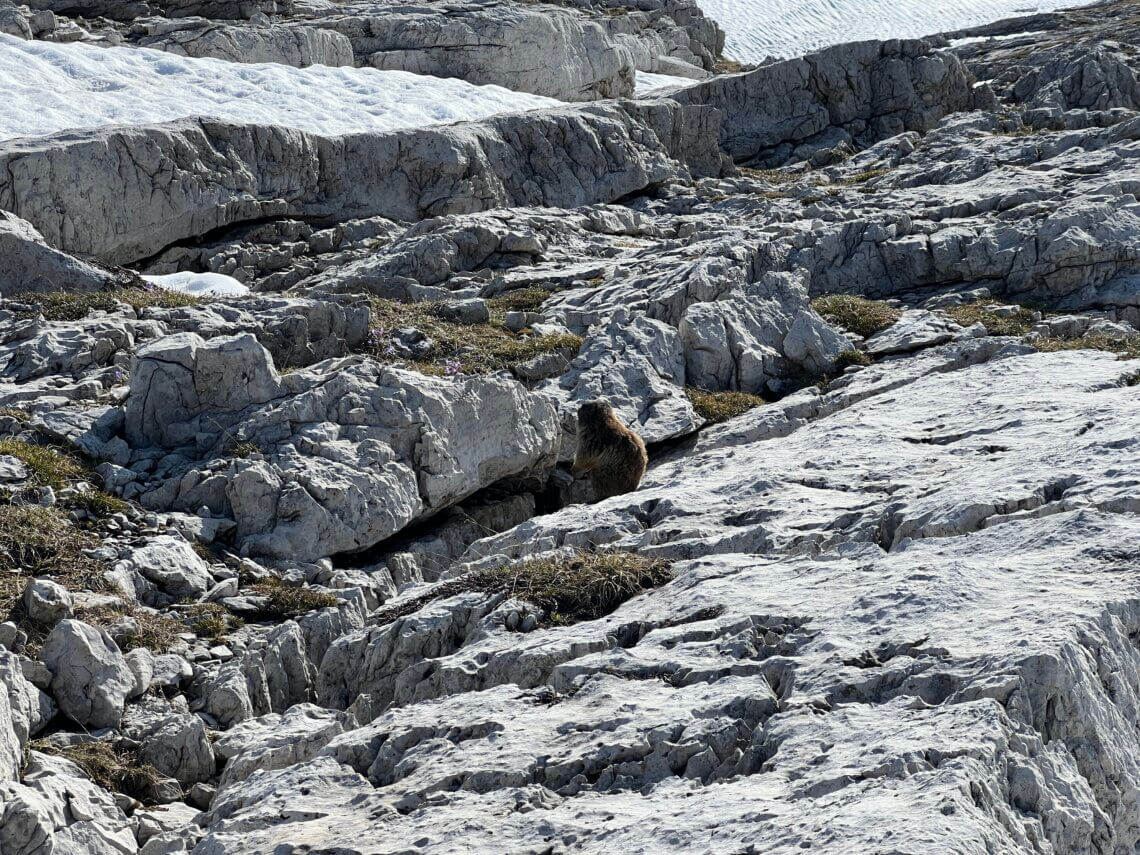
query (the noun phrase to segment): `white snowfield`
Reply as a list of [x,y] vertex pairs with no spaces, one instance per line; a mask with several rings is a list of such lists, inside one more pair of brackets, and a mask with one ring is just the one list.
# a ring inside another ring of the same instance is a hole
[[492,86],[477,86],[458,79],[444,79],[398,71],[314,66],[301,69],[275,64],[238,64],[221,60],[180,57],[167,52],[138,48],[101,48],[78,43],[59,44],[0,36],[0,139],[49,134],[65,130],[113,125],[147,124],[200,115],[231,121],[285,126],[328,135],[365,131],[380,131],[483,118],[489,115],[559,105],[560,101]]
[[1004,18],[1090,5],[1092,0],[945,0],[939,3],[929,0],[699,0],[700,7],[727,32],[725,55],[742,62],[759,62],[770,55],[783,58],[797,56],[834,44],[871,39],[911,38],[984,24]]
[[249,288],[230,276],[214,273],[201,273],[182,272],[162,275],[142,275],[143,280],[159,287],[196,296],[212,296],[216,297],[233,296],[244,296],[249,294]]

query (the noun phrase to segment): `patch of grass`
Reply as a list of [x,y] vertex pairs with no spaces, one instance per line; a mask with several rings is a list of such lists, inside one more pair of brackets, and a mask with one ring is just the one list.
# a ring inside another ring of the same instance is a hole
[[790,184],[804,178],[804,173],[780,169],[760,169],[741,165],[738,169],[742,175],[774,184]]
[[851,366],[859,366],[864,367],[872,364],[872,359],[866,352],[856,349],[851,349],[843,351],[839,354],[836,360],[836,366],[840,371]]
[[898,321],[903,313],[884,302],[851,295],[837,294],[819,297],[811,301],[812,308],[828,322],[839,326],[862,337],[867,338],[886,329]]
[[730,74],[740,72],[744,70],[744,66],[740,62],[725,57],[721,57],[714,63],[714,71],[719,74]]
[[120,605],[106,605],[77,610],[76,617],[91,625],[107,630],[126,617],[133,618],[135,625],[134,631],[118,639],[120,646],[124,651],[139,647],[145,648],[156,653],[165,653],[178,641],[178,635],[186,630],[183,624],[165,615],[138,608],[133,608],[124,602]]
[[235,443],[231,448],[229,453],[232,457],[244,459],[256,454],[262,453],[260,447],[254,443],[249,441],[243,441]]
[[537,311],[550,296],[551,292],[539,287],[528,287],[511,291],[486,301],[493,322],[503,323],[507,311]]
[[751,410],[766,403],[762,397],[749,393],[737,391],[726,391],[712,392],[693,387],[686,387],[685,392],[697,413],[707,422],[714,424],[722,423]]
[[69,504],[74,507],[83,510],[96,517],[104,518],[120,513],[126,513],[130,506],[122,499],[99,490],[89,490],[75,495],[69,499]]
[[46,445],[39,445],[15,439],[0,440],[0,454],[8,455],[18,458],[31,470],[32,476],[39,484],[61,489],[69,480],[86,479],[90,474],[86,465],[71,455],[57,448]]
[[[403,361],[388,350],[390,330],[401,327],[414,327],[433,341],[431,348],[411,364],[418,370],[432,374],[455,373],[453,369],[466,373],[479,374],[502,370],[542,354],[567,348],[577,350],[582,344],[582,338],[570,334],[538,337],[518,335],[505,328],[501,321],[467,325],[451,323],[443,319],[439,312],[441,303],[437,301],[405,303],[376,297],[372,300],[373,328],[365,351],[381,362]],[[534,299],[534,295],[520,296],[512,298],[517,306]],[[505,302],[496,306],[496,312],[505,315]]]
[[15,570],[28,575],[45,575],[99,587],[90,589],[107,590],[107,583],[102,582],[103,564],[87,557],[83,551],[99,546],[99,541],[89,534],[74,527],[58,509],[36,506],[0,505],[0,570]]
[[32,417],[31,413],[16,407],[10,406],[0,406],[0,417],[6,417],[14,419],[22,424],[26,424],[30,422]]
[[610,552],[580,553],[570,558],[536,559],[489,570],[476,571],[438,586],[425,594],[378,613],[374,622],[379,625],[413,613],[433,601],[467,592],[503,593],[544,609],[546,625],[565,625],[601,618],[611,613],[624,602],[639,594],[666,584],[674,577],[668,562],[625,551]]
[[1042,352],[1052,352],[1068,350],[1099,350],[1118,354],[1122,358],[1140,358],[1140,335],[1122,336],[1118,337],[1102,334],[1092,334],[1072,339],[1065,339],[1044,337],[1031,340],[1030,344]]
[[879,168],[862,171],[852,176],[840,180],[834,183],[845,186],[851,186],[865,183],[869,181],[887,174],[890,172],[890,168]]
[[203,603],[192,606],[187,612],[187,617],[190,622],[190,629],[199,636],[215,641],[221,641],[227,633],[243,625],[243,621],[229,612],[224,606],[216,603]]
[[60,748],[45,740],[36,740],[30,743],[29,748],[44,754],[63,757],[79,766],[95,784],[104,789],[122,793],[147,802],[156,785],[165,779],[154,767],[142,763],[134,753],[118,750],[106,741],[93,741]]
[[253,593],[267,597],[268,601],[261,611],[261,616],[268,619],[284,620],[296,617],[320,609],[338,605],[341,601],[333,595],[298,586],[288,584],[280,580],[275,579],[254,584],[251,589]]
[[980,322],[990,336],[1021,336],[1028,332],[1035,322],[1033,310],[1023,307],[1017,307],[1016,311],[1007,317],[995,311],[994,304],[982,301],[947,308],[943,310],[949,317],[966,328]]
[[82,319],[92,310],[109,311],[122,302],[130,305],[137,311],[149,307],[174,308],[196,305],[202,302],[201,298],[162,288],[127,287],[104,291],[81,293],[64,291],[37,293],[31,292],[14,294],[9,297],[12,302],[38,306],[46,319],[56,321],[70,321]]

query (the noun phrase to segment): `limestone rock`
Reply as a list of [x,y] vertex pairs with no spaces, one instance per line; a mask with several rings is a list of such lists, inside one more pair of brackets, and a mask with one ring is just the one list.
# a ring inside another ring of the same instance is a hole
[[352,66],[354,62],[352,45],[347,37],[327,29],[295,25],[250,27],[220,24],[198,19],[180,19],[175,26],[148,21],[139,26],[143,33],[136,43],[141,47],[151,48],[191,57],[212,57],[234,62],[257,63],[276,63],[300,68],[311,65]]
[[73,603],[70,593],[62,586],[48,579],[31,579],[24,590],[22,600],[25,611],[31,620],[45,627],[51,627],[58,621],[71,615]]
[[[236,538],[247,553],[310,560],[368,547],[424,515],[446,508],[499,479],[540,470],[554,461],[559,439],[551,403],[503,377],[431,379],[355,357],[280,377],[264,349],[250,335],[206,341],[181,333],[140,351],[132,375],[126,418],[127,439],[135,447],[159,446],[184,450],[191,462],[175,472],[160,472],[142,503],[154,508],[193,510],[203,506],[238,523]],[[261,460],[238,459],[211,465],[240,440],[262,448]],[[480,432],[465,429],[478,421]]]
[[813,138],[825,139],[828,132],[839,132],[839,138],[864,146],[909,130],[926,131],[948,114],[972,108],[975,97],[967,69],[956,56],[935,51],[923,41],[869,41],[835,46],[801,58],[766,64],[753,71],[723,76],[671,93],[670,97],[689,104],[709,104],[726,112],[721,131],[721,145],[736,160],[761,158],[779,164],[789,159],[794,148]]
[[244,780],[257,771],[280,769],[313,757],[330,741],[354,726],[355,720],[348,714],[324,709],[312,704],[299,704],[289,708],[282,714],[269,714],[237,724],[215,743],[215,750],[227,761],[217,788],[221,791]]
[[117,726],[120,722],[125,701],[134,689],[135,678],[116,644],[105,631],[90,626],[78,620],[66,619],[56,624],[44,643],[41,656],[53,675],[51,689],[61,711],[80,725],[95,728]]
[[[712,109],[658,102],[613,104],[494,117],[484,122],[327,139],[284,128],[239,126],[208,120],[187,120],[156,127],[95,130],[57,139],[8,141],[0,145],[0,168],[13,170],[18,179],[0,186],[0,209],[17,210],[56,248],[96,256],[106,263],[121,263],[151,255],[175,242],[231,224],[276,215],[359,217],[380,215],[405,220],[512,205],[538,204],[572,206],[614,199],[685,174],[688,169],[719,172],[722,162],[714,144],[718,117]],[[64,231],[52,211],[69,210],[71,227]],[[176,169],[156,172],[139,164],[170,162]],[[125,194],[148,200],[146,204],[119,206]],[[417,175],[433,175],[429,188],[412,178]],[[539,151],[543,167],[537,173],[531,168]],[[94,212],[105,208],[117,212],[111,219]],[[566,154],[549,152],[552,138]]]
[[109,273],[47,245],[42,235],[29,223],[6,211],[0,211],[0,255],[6,260],[0,272],[0,296],[9,296],[15,293],[61,290],[78,291],[96,291],[113,281]]
[[209,567],[186,540],[176,536],[163,535],[154,538],[132,550],[129,557],[117,563],[113,571],[114,576],[129,593],[148,605],[160,605],[188,598],[198,599],[214,585]]

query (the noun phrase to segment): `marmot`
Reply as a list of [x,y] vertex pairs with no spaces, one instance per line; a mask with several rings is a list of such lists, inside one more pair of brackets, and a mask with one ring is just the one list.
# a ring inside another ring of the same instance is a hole
[[588,473],[597,501],[636,490],[647,468],[648,458],[644,442],[639,435],[624,425],[609,404],[599,399],[582,404],[578,413],[577,449],[572,468],[577,473]]

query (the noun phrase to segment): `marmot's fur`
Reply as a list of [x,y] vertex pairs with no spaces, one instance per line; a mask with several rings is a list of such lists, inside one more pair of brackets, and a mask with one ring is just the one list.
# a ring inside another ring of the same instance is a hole
[[596,501],[636,490],[646,470],[648,459],[645,444],[641,437],[622,423],[611,406],[604,401],[596,400],[581,405],[578,415],[578,442],[573,467],[576,473],[587,473],[594,488]]

